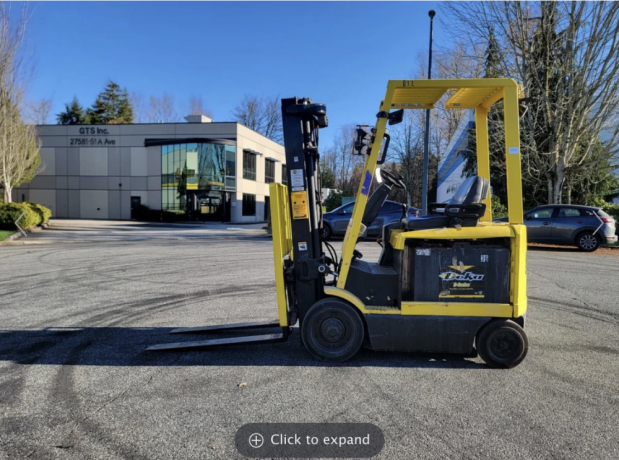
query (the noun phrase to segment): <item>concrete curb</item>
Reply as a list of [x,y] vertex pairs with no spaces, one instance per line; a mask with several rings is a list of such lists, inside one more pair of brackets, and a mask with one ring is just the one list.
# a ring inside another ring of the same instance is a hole
[[[29,229],[24,230],[27,234],[40,232],[46,229],[51,225],[49,221],[39,225],[41,226],[32,227]],[[22,233],[18,231],[15,233],[7,237],[0,243],[0,247],[6,243],[14,241],[19,239],[23,237]]]

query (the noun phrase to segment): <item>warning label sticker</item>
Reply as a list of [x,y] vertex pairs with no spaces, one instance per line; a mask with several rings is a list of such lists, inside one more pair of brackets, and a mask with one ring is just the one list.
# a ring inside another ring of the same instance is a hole
[[304,191],[299,192],[291,192],[292,211],[292,215],[294,220],[303,219],[308,219],[307,193]]
[[290,172],[291,179],[291,183],[290,185],[293,189],[300,188],[304,190],[304,185],[303,169],[292,169]]
[[485,268],[471,265],[464,265],[460,262],[459,264],[450,265],[441,267],[439,277],[439,298],[478,298],[483,299],[485,296]]

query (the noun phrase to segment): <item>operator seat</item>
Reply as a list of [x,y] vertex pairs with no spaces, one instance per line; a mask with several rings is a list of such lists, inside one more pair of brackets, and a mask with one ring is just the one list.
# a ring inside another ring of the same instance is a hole
[[[468,227],[472,227],[476,226],[479,219],[485,214],[486,205],[481,201],[488,196],[489,180],[478,176],[471,176],[464,181],[457,190],[453,197],[446,203],[434,203],[430,204],[430,215],[417,217],[411,217],[402,219],[402,225],[405,230],[419,230],[459,226]],[[437,211],[437,208],[445,208],[442,212]]]

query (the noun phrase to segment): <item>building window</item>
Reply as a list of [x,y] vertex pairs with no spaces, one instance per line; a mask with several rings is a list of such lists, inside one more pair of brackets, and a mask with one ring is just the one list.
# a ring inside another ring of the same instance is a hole
[[287,178],[287,168],[285,164],[282,164],[281,177],[281,183],[285,185],[289,184],[288,183]]
[[183,212],[198,210],[200,201],[205,197],[214,196],[221,196],[221,192],[236,191],[236,147],[233,145],[213,143],[185,143],[183,144],[165,145],[161,147],[162,165],[161,183],[162,187],[162,210]]
[[271,183],[275,182],[275,161],[266,158],[265,163],[265,183]]
[[250,180],[256,180],[256,155],[253,154],[247,151],[243,151],[243,178]]
[[255,216],[256,212],[256,196],[252,194],[243,194],[242,211],[242,216]]

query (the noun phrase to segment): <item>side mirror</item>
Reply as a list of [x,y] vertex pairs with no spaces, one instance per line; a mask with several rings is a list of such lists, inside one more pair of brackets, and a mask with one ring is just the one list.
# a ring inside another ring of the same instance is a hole
[[525,216],[525,220],[531,220],[533,216],[532,214],[529,214]]
[[401,123],[403,120],[404,113],[404,109],[400,109],[400,110],[395,111],[388,114],[388,124],[391,125],[395,125]]

